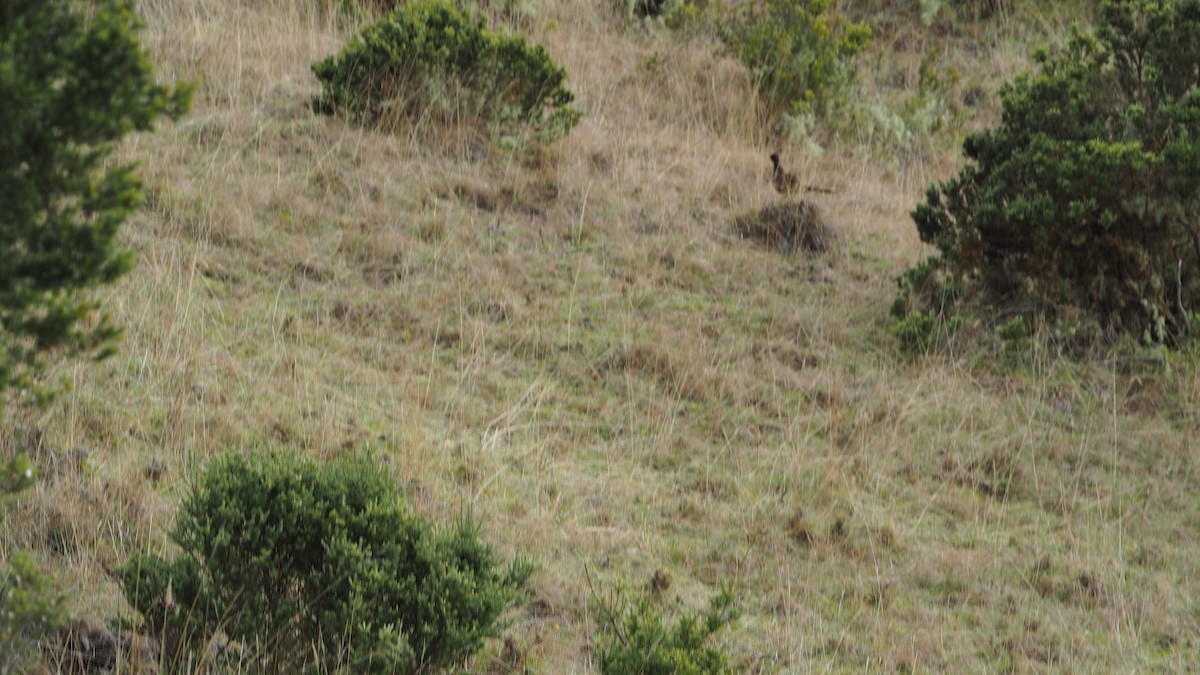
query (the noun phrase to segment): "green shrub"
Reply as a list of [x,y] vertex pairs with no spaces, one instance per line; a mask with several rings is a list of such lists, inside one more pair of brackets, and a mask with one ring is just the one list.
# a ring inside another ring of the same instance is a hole
[[1151,341],[1187,339],[1191,332],[1189,312],[1200,299],[1200,92],[1194,75],[1200,59],[1200,0],[1104,2],[1095,33],[1075,32],[1063,54],[1037,53],[1040,73],[1022,75],[1002,89],[1003,117],[1000,126],[967,137],[963,152],[972,161],[956,178],[928,189],[925,201],[912,214],[922,240],[937,246],[945,273],[978,290],[987,305],[1030,306],[1049,320],[1081,309],[1112,335],[1123,333]]
[[445,1],[437,0],[406,3],[369,26],[340,53],[312,65],[324,89],[317,107],[340,112],[376,124],[388,125],[431,113],[449,123],[474,118],[509,143],[528,136],[543,144],[566,136],[580,119],[580,112],[570,106],[574,95],[565,87],[566,71],[554,63],[543,46],[529,46],[523,37],[496,34],[487,29],[482,15],[466,12]]
[[0,101],[0,222],[0,392],[7,387],[33,389],[46,352],[106,354],[117,332],[107,317],[95,317],[96,303],[83,294],[87,289],[113,281],[130,268],[131,254],[116,247],[118,229],[141,202],[141,189],[130,165],[116,165],[109,160],[115,142],[128,132],[149,129],[161,114],[176,118],[186,110],[190,89],[184,85],[172,89],[156,84],[152,67],[136,36],[141,24],[125,1],[97,0],[87,18],[69,0],[0,0]]
[[180,649],[197,648],[218,628],[250,650],[264,667],[276,673],[315,669],[389,673],[425,672],[462,661],[498,630],[499,615],[517,600],[531,569],[519,561],[502,568],[491,548],[480,541],[471,520],[463,520],[445,532],[437,532],[409,510],[394,479],[365,459],[343,459],[324,466],[286,453],[229,455],[211,461],[182,506],[172,536],[183,552],[170,561],[154,555],[135,555],[119,571],[127,600],[141,613],[149,628]]
[[825,115],[830,109],[830,105],[844,98],[855,77],[850,58],[866,49],[871,31],[865,24],[844,24],[830,10],[830,0],[762,0],[746,3],[719,27],[720,35],[735,56],[750,69],[767,109],[768,117],[773,120],[781,113],[796,117]]
[[600,673],[608,675],[683,675],[720,674],[733,672],[728,663],[728,655],[721,649],[711,644],[709,639],[737,617],[733,607],[734,596],[731,590],[725,589],[712,598],[710,606],[703,614],[681,616],[669,626],[661,612],[647,597],[631,604],[618,597],[609,602],[598,603],[601,631],[596,640],[596,654]]

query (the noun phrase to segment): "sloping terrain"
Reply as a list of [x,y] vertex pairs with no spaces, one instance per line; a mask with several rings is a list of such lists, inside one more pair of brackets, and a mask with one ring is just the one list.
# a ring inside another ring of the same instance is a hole
[[[887,331],[896,275],[925,255],[907,214],[929,183],[956,170],[952,141],[906,157],[882,157],[833,140],[819,159],[772,140],[755,118],[749,76],[714,43],[628,22],[610,4],[545,0],[522,28],[566,67],[584,117],[573,133],[532,166],[463,142],[451,130],[414,128],[391,136],[310,111],[318,87],[308,65],[339,48],[357,27],[310,3],[144,0],[145,38],[163,77],[200,80],[193,112],[181,122],[127,141],[120,156],[141,161],[148,206],[124,231],[137,268],[101,298],[126,333],[118,355],[102,363],[59,366],[75,387],[44,411],[10,407],[0,427],[0,446],[25,448],[53,472],[9,508],[0,538],[35,551],[67,585],[74,611],[112,617],[125,610],[109,571],[136,546],[163,546],[176,503],[194,471],[213,453],[274,444],[326,458],[368,447],[389,457],[420,512],[442,521],[471,510],[504,555],[528,555],[539,564],[530,597],[507,630],[519,664],[546,673],[592,671],[593,597],[615,587],[644,588],[658,575],[667,606],[701,607],[723,582],[735,588],[742,617],[720,638],[742,672],[1195,669],[1200,648],[1200,490],[1196,367],[1187,358],[1072,361],[964,347],[920,357],[902,356]],[[933,41],[963,40],[995,54],[952,53],[965,85],[992,85],[1028,63],[1010,55],[1019,31],[1053,21],[974,23],[975,35],[896,28],[861,62],[864,82],[911,81]],[[734,220],[778,203],[767,157],[777,149],[803,181],[830,191],[807,195],[842,238],[837,251],[810,257],[740,237]],[[501,644],[490,645],[471,668],[506,673]],[[963,111],[968,127],[995,119],[993,100]]]

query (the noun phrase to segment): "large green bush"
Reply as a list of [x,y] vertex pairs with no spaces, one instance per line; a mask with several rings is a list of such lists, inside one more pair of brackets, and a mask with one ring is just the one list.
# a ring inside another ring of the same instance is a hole
[[82,292],[114,280],[130,268],[131,254],[117,247],[117,230],[141,202],[141,189],[131,166],[109,162],[114,143],[129,132],[149,129],[160,116],[178,117],[186,110],[190,91],[187,86],[166,87],[156,83],[151,65],[136,36],[141,24],[125,1],[96,0],[86,18],[70,0],[0,0],[0,159],[0,392],[7,387],[33,389],[46,352],[103,354],[118,331],[105,317],[96,318],[96,303]]
[[393,673],[426,672],[464,660],[498,629],[498,616],[516,600],[531,571],[524,562],[501,566],[491,548],[478,539],[476,528],[466,520],[441,533],[410,511],[394,478],[366,459],[343,459],[324,465],[289,454],[224,455],[209,464],[182,506],[172,536],[183,552],[169,560],[145,554],[135,556],[119,570],[127,599],[142,614],[151,631],[166,638],[169,653],[200,647],[217,628],[242,645],[261,666],[272,672],[298,672],[306,670]]
[[523,37],[497,34],[487,28],[481,15],[464,11],[443,0],[424,0],[404,4],[369,26],[340,53],[313,64],[313,70],[324,88],[319,107],[340,111],[372,123],[386,125],[431,115],[449,122],[476,120],[508,139],[532,138],[544,143],[564,137],[580,119],[580,112],[570,106],[574,96],[565,86],[566,70],[555,64],[543,46],[529,46]]
[[1124,0],[1103,3],[1095,33],[1076,32],[1062,54],[1037,53],[1040,73],[1022,75],[1001,90],[1003,117],[1000,126],[967,137],[963,149],[970,162],[956,178],[931,188],[913,215],[921,239],[938,247],[940,256],[922,270],[922,278],[937,279],[936,289],[960,288],[990,306],[1056,320],[1086,318],[1110,335],[1126,334],[1153,341],[1189,338],[1192,330],[1192,311],[1200,298],[1200,90],[1196,74],[1200,64],[1200,0]]

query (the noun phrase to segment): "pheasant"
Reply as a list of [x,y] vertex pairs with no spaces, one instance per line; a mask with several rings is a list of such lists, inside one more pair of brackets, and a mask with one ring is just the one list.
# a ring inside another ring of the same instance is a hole
[[834,190],[829,188],[813,186],[802,186],[797,176],[783,170],[778,153],[773,153],[770,157],[773,163],[773,171],[772,182],[776,191],[784,195],[794,194],[799,192],[832,194]]
[[784,171],[781,165],[779,156],[776,152],[770,155],[773,165],[773,184],[775,189],[778,193],[786,195],[799,192],[801,188],[799,179],[793,174]]

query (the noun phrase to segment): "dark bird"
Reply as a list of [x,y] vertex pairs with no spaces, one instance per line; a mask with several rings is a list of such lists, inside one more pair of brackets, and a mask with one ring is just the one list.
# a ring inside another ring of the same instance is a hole
[[786,172],[781,165],[778,153],[773,153],[770,157],[773,164],[773,175],[772,179],[775,190],[779,193],[785,195],[799,192],[801,187],[799,179],[793,174]]
[[775,190],[782,195],[796,194],[802,190],[807,193],[819,193],[830,194],[834,193],[834,189],[809,185],[802,187],[797,176],[783,170],[778,153],[773,153],[769,156],[773,164],[773,173],[772,180]]

